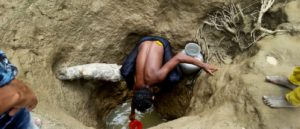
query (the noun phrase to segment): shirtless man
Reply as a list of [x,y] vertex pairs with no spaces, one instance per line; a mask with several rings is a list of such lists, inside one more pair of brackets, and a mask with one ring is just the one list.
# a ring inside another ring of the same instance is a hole
[[151,87],[152,86],[163,81],[172,70],[180,63],[188,63],[196,65],[202,68],[208,73],[212,75],[218,69],[213,66],[202,62],[192,57],[186,55],[182,53],[179,53],[164,64],[163,63],[164,47],[162,43],[158,40],[156,41],[144,41],[139,45],[138,52],[136,60],[135,75],[135,82],[133,90],[134,90],[134,94],[132,99],[131,112],[130,117],[129,115],[130,120],[134,120],[135,109],[142,112],[151,107],[154,99],[154,96],[152,92]]

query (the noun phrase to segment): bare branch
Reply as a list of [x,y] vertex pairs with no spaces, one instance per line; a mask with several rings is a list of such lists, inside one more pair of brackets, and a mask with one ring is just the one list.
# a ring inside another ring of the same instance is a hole
[[228,8],[224,7],[224,10],[222,11],[218,11],[213,15],[209,15],[208,21],[204,21],[204,23],[208,25],[213,26],[218,30],[225,30],[234,35],[237,33],[237,30],[235,29],[237,21],[239,20],[238,13],[237,14],[238,10],[237,7],[233,4],[231,4]]
[[237,7],[239,11],[239,13],[243,19],[245,16],[239,4],[238,3]]
[[276,32],[265,28],[263,28],[261,24],[262,24],[262,20],[263,16],[270,8],[273,4],[275,0],[261,0],[261,7],[258,18],[257,22],[255,26],[254,30],[257,29],[258,29],[266,33],[273,34]]
[[237,33],[235,29],[230,27],[229,26],[227,23],[228,22],[223,22],[225,21],[222,22],[225,29],[229,32],[234,35]]

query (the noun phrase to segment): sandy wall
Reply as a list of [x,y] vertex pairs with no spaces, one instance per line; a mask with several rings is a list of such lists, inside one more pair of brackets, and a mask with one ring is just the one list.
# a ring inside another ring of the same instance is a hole
[[[120,63],[139,38],[145,35],[156,35],[163,36],[169,39],[175,51],[181,50],[187,40],[194,40],[197,29],[207,13],[227,2],[220,0],[192,0],[188,1],[180,0],[151,0],[126,0],[122,1],[112,0],[31,0],[23,1],[13,0],[11,1],[0,1],[0,45],[14,64],[19,68],[18,77],[29,85],[38,96],[39,104],[35,111],[38,114],[53,119],[61,125],[66,125],[65,128],[71,128],[102,127],[101,121],[102,115],[106,113],[108,109],[112,108],[126,97],[126,91],[123,85],[104,82],[79,80],[68,82],[63,82],[57,79],[55,75],[57,70],[62,67],[96,62],[103,63]],[[262,66],[254,67],[245,74],[245,67],[250,63],[236,62],[231,66],[223,66],[216,76],[208,78],[209,82],[199,80],[194,91],[194,96],[190,105],[191,92],[185,87],[186,83],[182,82],[178,89],[162,97],[171,99],[161,99],[158,110],[165,113],[169,118],[175,118],[186,114],[185,110],[190,106],[190,114],[200,114],[186,126],[182,124],[174,124],[174,128],[197,127],[188,125],[201,124],[203,128],[220,128],[228,124],[228,128],[239,127],[263,128],[284,127],[279,125],[270,126],[267,120],[274,117],[268,116],[264,119],[262,114],[272,113],[277,114],[277,110],[271,110],[261,104],[260,95],[267,93],[255,94],[255,86],[250,85],[247,80],[238,79],[240,71],[244,75],[259,73],[260,76],[250,81],[257,79],[263,80],[263,75],[270,71],[258,72],[264,70]],[[286,116],[298,114],[287,110]],[[292,124],[288,127],[298,127],[298,125]],[[297,9],[299,4],[291,6]],[[223,81],[232,82],[227,85]],[[282,125],[290,125],[289,121]],[[289,44],[296,44],[294,40]],[[286,66],[290,69],[292,64]],[[238,69],[239,72],[231,72]],[[212,86],[207,89],[206,85]],[[115,93],[114,96],[108,93]],[[251,97],[256,95],[256,99]],[[268,85],[262,82],[260,84]],[[172,106],[172,109],[166,108]],[[210,116],[204,118],[201,116]],[[258,90],[262,90],[257,86]]]

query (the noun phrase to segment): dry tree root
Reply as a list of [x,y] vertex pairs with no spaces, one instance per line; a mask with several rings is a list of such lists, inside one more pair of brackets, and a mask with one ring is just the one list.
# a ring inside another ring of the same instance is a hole
[[[257,21],[256,25],[255,23],[255,28],[251,31],[251,35],[254,40],[254,44],[256,42],[265,36],[267,36],[269,34],[274,34],[278,32],[287,32],[287,30],[270,30],[266,28],[265,29],[262,25],[262,19],[264,14],[270,9],[273,4],[274,4],[275,0],[261,0],[261,6]],[[257,38],[254,33],[256,32],[254,31],[260,31],[264,33],[259,36]]]
[[[238,4],[236,4],[232,3],[227,6],[226,6],[221,10],[208,15],[208,20],[204,21],[204,23],[210,26],[212,26],[217,30],[224,32],[227,34],[229,33],[232,38],[231,40],[238,44],[239,47],[241,51],[247,49],[254,44],[259,40],[264,37],[268,35],[274,34],[278,32],[287,32],[287,30],[270,30],[262,26],[262,20],[264,15],[271,7],[274,3],[275,0],[261,0],[261,7],[259,11],[254,10],[253,9],[251,13],[243,13],[245,12],[243,8]],[[250,6],[246,7],[247,8]],[[257,15],[258,12],[258,17]]]
[[207,64],[209,61],[210,54],[209,49],[207,43],[206,37],[205,39],[203,32],[204,34],[203,27],[199,27],[196,33],[196,37],[195,37],[199,44],[200,43],[200,41],[202,41],[205,43],[203,44],[204,45],[198,44],[202,47],[200,48],[204,48],[206,49],[201,51],[205,51],[202,53],[206,56],[204,56],[204,60]]

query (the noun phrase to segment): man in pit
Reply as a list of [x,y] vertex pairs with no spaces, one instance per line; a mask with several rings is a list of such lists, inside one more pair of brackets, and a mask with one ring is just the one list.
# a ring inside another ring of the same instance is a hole
[[[133,86],[133,90],[134,96],[133,94],[131,109],[130,120],[135,120],[135,109],[142,112],[151,107],[154,99],[154,96],[152,90],[152,86],[159,83],[163,82],[167,77],[171,71],[175,69],[176,66],[180,63],[188,63],[193,64],[202,68],[208,73],[212,75],[218,69],[213,66],[203,62],[190,56],[188,56],[183,53],[179,53],[174,56],[167,61],[165,61],[164,56],[167,52],[164,48],[168,46],[168,41],[160,37],[153,37],[147,38],[147,36],[144,40],[140,41],[136,48],[137,49],[135,61],[135,81]],[[122,68],[121,71],[122,74]]]

